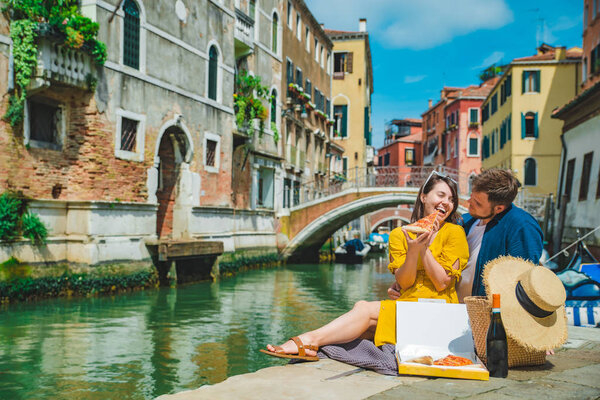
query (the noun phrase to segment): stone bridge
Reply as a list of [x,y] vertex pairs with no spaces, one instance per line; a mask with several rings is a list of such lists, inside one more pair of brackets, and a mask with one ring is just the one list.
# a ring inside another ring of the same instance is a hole
[[[318,250],[333,233],[351,221],[365,214],[387,207],[393,207],[403,204],[414,204],[418,191],[417,187],[361,187],[347,189],[332,195],[327,196],[290,208],[289,215],[280,216],[281,232],[288,236],[289,241],[283,250],[283,257],[292,260],[309,260],[318,258]],[[461,197],[460,212],[466,212],[466,197]]]

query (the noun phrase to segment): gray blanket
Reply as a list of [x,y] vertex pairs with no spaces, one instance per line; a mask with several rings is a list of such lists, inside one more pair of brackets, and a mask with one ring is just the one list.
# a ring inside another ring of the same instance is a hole
[[390,344],[386,344],[380,347],[375,346],[371,340],[358,339],[348,343],[339,345],[328,345],[320,348],[318,354],[319,358],[328,358],[356,366],[372,370],[382,374],[398,376],[398,367],[395,355],[395,346]]

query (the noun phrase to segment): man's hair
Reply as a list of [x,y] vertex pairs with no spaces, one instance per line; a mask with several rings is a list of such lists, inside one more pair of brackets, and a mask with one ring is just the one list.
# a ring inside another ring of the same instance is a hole
[[496,205],[510,205],[516,197],[520,183],[513,175],[511,171],[502,169],[493,168],[484,171],[474,178],[472,182],[472,191],[486,193],[490,202]]

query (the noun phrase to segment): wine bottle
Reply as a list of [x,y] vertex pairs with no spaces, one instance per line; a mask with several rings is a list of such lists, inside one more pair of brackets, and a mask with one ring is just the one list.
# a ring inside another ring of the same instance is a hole
[[508,350],[506,333],[502,322],[500,310],[500,294],[493,294],[493,299],[491,319],[487,334],[486,343],[486,347],[487,367],[489,371],[490,377],[494,377],[505,378],[508,374]]

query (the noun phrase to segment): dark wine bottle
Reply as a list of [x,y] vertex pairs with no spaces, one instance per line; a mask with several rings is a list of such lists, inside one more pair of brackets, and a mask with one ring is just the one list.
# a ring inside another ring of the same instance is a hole
[[490,377],[506,378],[508,374],[508,350],[506,333],[502,321],[500,311],[500,294],[493,294],[493,299],[491,319],[487,334],[486,347],[487,367],[489,371]]

